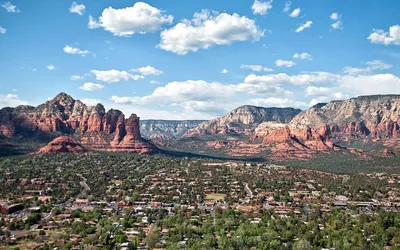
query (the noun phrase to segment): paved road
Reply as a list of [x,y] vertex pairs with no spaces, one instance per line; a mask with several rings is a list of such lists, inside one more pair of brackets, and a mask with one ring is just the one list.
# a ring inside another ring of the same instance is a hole
[[251,200],[253,198],[253,194],[251,190],[248,186],[248,183],[244,183],[245,185],[244,184],[244,189],[247,195]]

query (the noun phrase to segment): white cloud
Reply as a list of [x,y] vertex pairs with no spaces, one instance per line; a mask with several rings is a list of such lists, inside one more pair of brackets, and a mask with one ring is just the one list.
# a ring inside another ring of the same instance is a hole
[[275,61],[275,65],[279,67],[292,67],[296,65],[296,63],[292,61],[288,61],[279,59]]
[[339,18],[339,14],[337,13],[333,13],[330,15],[330,19],[334,21],[338,20]]
[[290,99],[284,98],[279,98],[272,97],[268,98],[257,98],[251,99],[248,101],[251,105],[267,107],[292,107],[303,108],[308,106],[307,102],[295,101]]
[[164,14],[163,11],[143,2],[136,2],[133,6],[120,9],[116,9],[109,7],[103,10],[102,14],[97,21],[92,17],[90,15],[88,27],[92,29],[101,27],[117,36],[130,36],[136,33],[144,34],[148,32],[154,32],[162,28],[163,25],[167,24],[171,24],[173,20],[173,16]]
[[349,93],[353,96],[363,95],[384,94],[389,94],[400,93],[400,78],[392,74],[377,74],[375,75],[356,75],[358,76],[347,75],[342,77],[339,82],[340,84],[339,86],[341,90]]
[[285,3],[285,6],[283,10],[284,12],[288,12],[290,10],[291,2],[289,1]]
[[265,15],[268,14],[268,10],[272,8],[272,0],[266,1],[265,2],[261,1],[255,0],[252,6],[251,7],[253,11],[253,14]]
[[89,15],[89,19],[88,26],[89,29],[96,29],[102,27],[102,25],[95,20],[91,15]]
[[393,45],[400,45],[400,25],[394,25],[389,28],[389,32],[385,32],[384,30],[378,29],[374,29],[373,31],[368,38],[371,42],[372,43],[376,44]]
[[306,97],[307,96],[319,96],[326,95],[332,92],[332,89],[327,87],[320,87],[312,86],[308,86],[305,90]]
[[250,70],[258,72],[261,71],[270,72],[274,71],[273,69],[266,67],[261,66],[263,65],[241,65],[241,68],[252,69]]
[[343,26],[341,21],[338,21],[334,23],[330,26],[334,29],[343,29]]
[[82,16],[84,12],[85,8],[85,5],[81,4],[78,4],[75,2],[74,1],[69,9],[70,12],[73,13],[77,13],[77,14]]
[[128,81],[129,80],[136,80],[143,79],[144,77],[140,75],[133,75],[125,71],[121,71],[112,69],[110,70],[104,70],[106,71],[100,70],[91,70],[91,73],[95,75],[96,79],[97,80],[109,83],[113,83],[118,82],[122,80]]
[[55,68],[55,66],[53,65],[47,65],[48,70],[54,70]]
[[94,106],[98,104],[99,103],[101,103],[101,100],[99,99],[83,98],[84,99],[80,99],[83,103],[89,106]]
[[173,27],[165,30],[161,32],[161,41],[158,47],[164,50],[173,52],[180,55],[184,55],[191,51],[195,52],[201,49],[207,49],[215,45],[228,45],[238,41],[259,41],[263,34],[263,32],[256,26],[255,21],[244,16],[240,16],[236,13],[231,15],[226,13],[219,14],[205,10],[200,13],[195,13],[192,20],[184,20]]
[[131,70],[134,72],[140,72],[141,74],[146,76],[147,75],[159,75],[163,74],[163,71],[160,70],[153,67],[149,65],[148,66],[135,69]]
[[346,66],[343,71],[348,74],[351,75],[369,74],[370,73],[376,70],[383,70],[392,68],[392,65],[388,64],[385,63],[380,60],[373,60],[375,61],[371,61],[364,63],[368,66],[364,68],[355,68],[350,66]]
[[69,54],[77,54],[83,56],[85,56],[90,53],[88,50],[80,50],[82,49],[72,47],[68,45],[67,45],[63,48],[64,52],[65,52]]
[[6,33],[6,29],[0,26],[0,32],[1,34],[5,34]]
[[151,80],[150,83],[153,84],[161,84],[163,83],[155,80]]
[[295,53],[293,56],[293,58],[297,59],[308,60],[312,60],[312,56],[310,54],[303,52],[305,53]]
[[81,86],[78,88],[85,91],[96,91],[101,90],[105,87],[103,85],[90,82],[87,82],[85,83]]
[[[333,92],[329,93],[331,94],[318,96],[314,98],[313,97],[308,106],[313,106],[320,103],[326,103],[333,100],[342,100],[350,98],[350,96],[346,94],[344,94],[340,92]],[[334,91],[334,89],[330,90],[333,91]]]
[[297,29],[296,28],[296,32],[300,32],[307,28],[310,28],[313,22],[312,21],[308,21],[304,23]]
[[343,29],[343,24],[341,20],[341,15],[340,15],[337,13],[333,13],[330,15],[330,19],[334,21],[336,21],[330,26],[334,29]]
[[70,78],[70,80],[74,81],[84,79],[84,77],[82,76],[76,75],[72,75]]
[[124,97],[112,96],[110,99],[116,103],[120,103],[124,104],[129,103],[139,105],[150,103],[158,102],[167,103],[175,103],[187,101],[207,101],[214,100],[223,99],[231,97],[235,94],[234,90],[228,85],[224,85],[220,83],[209,83],[205,81],[199,80],[190,80],[186,81],[180,82],[177,81],[169,83],[162,87],[157,87],[151,95],[144,96],[140,97],[136,96],[132,97]]
[[248,85],[248,88],[257,88],[257,86],[275,86],[288,85],[286,84],[292,85],[299,86],[318,83],[326,83],[337,82],[340,76],[331,73],[325,72],[312,72],[310,73],[301,74],[295,75],[288,75],[284,73],[263,75],[258,76],[253,74],[247,76],[244,81],[241,85]]
[[26,101],[20,100],[16,94],[10,94],[4,95],[0,94],[0,108],[7,107],[15,107],[21,105],[27,105],[28,103]]
[[10,2],[6,2],[1,6],[5,9],[6,9],[7,12],[16,13],[16,12],[20,12],[20,10],[14,5]]
[[223,69],[220,73],[225,74],[229,72],[227,69]]
[[301,9],[300,8],[296,8],[296,9],[292,11],[292,12],[289,16],[294,18],[299,16],[299,15],[301,11]]

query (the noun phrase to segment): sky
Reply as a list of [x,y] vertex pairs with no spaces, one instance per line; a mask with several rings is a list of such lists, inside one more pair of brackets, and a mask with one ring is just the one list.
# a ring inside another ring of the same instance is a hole
[[0,107],[23,105],[39,105],[63,91],[91,106],[101,102],[107,108],[121,109],[126,115],[136,113],[143,119],[209,119],[223,115],[242,105],[253,105],[267,107],[292,107],[306,109],[318,103],[346,99],[360,95],[383,94],[400,94],[400,0],[377,1],[373,0],[294,0],[290,1],[270,0],[208,0],[194,1],[172,0],[150,0],[143,2],[128,0],[83,0],[79,1],[29,0],[0,1]]

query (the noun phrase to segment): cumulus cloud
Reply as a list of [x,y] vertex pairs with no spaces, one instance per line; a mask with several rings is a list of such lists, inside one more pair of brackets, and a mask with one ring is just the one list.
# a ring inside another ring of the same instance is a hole
[[285,6],[283,10],[284,12],[288,12],[290,10],[291,2],[289,1],[285,3]]
[[264,15],[268,14],[268,10],[272,8],[272,0],[266,1],[261,1],[255,0],[252,6],[251,7],[253,11],[253,14]]
[[299,16],[299,15],[301,11],[301,9],[300,8],[296,8],[296,10],[295,8],[289,16],[294,18]]
[[389,32],[385,32],[384,30],[378,29],[374,29],[373,31],[368,38],[368,41],[369,39],[371,43],[377,44],[392,45],[400,45],[400,25],[394,25],[389,28]]
[[133,6],[120,9],[115,9],[111,7],[105,8],[97,21],[90,15],[88,27],[92,29],[103,27],[101,28],[112,33],[116,36],[130,36],[136,33],[144,34],[148,32],[154,32],[162,28],[164,25],[171,24],[173,20],[173,16],[164,14],[164,11],[143,2],[136,2]]
[[334,29],[343,29],[343,24],[341,20],[341,15],[340,15],[337,13],[333,13],[330,15],[330,19],[333,21],[336,21],[330,26]]
[[257,106],[270,107],[294,107],[301,108],[308,107],[308,103],[300,101],[296,101],[286,98],[279,98],[271,97],[269,98],[258,98],[250,99],[248,102],[253,105]]
[[227,85],[224,85],[220,83],[210,83],[205,81],[199,80],[189,80],[187,81],[179,82],[177,81],[171,82],[164,86],[156,88],[151,95],[139,97],[136,96],[132,97],[124,97],[112,96],[110,99],[116,103],[120,103],[143,104],[156,102],[160,102],[173,103],[185,101],[207,101],[214,100],[219,98],[222,99],[234,96],[234,90]]
[[242,84],[246,84],[250,85],[249,88],[256,88],[261,85],[268,86],[278,86],[290,84],[289,85],[299,86],[318,83],[326,83],[335,82],[339,79],[339,75],[334,74],[326,72],[312,72],[308,73],[293,75],[289,75],[284,73],[263,75],[258,75],[252,74],[247,76]]
[[330,19],[334,21],[338,20],[339,18],[339,17],[338,13],[333,13],[330,15]]
[[332,89],[327,87],[320,87],[312,86],[308,86],[305,90],[306,97],[307,96],[319,96],[326,95],[332,92]]
[[5,2],[2,6],[7,12],[14,13],[20,12],[20,10],[14,5],[10,2]]
[[90,82],[87,82],[85,83],[81,86],[78,88],[85,91],[96,91],[101,90],[105,87],[103,85]]
[[229,72],[227,69],[223,69],[220,73],[225,74]]
[[274,71],[273,69],[266,67],[261,66],[263,65],[243,65],[242,63],[241,68],[250,69],[253,71],[259,72],[260,71],[270,72]]
[[296,63],[292,61],[288,61],[279,59],[275,61],[275,65],[279,67],[292,67],[296,65]]
[[54,70],[55,68],[55,66],[53,65],[47,65],[48,70]]
[[369,74],[370,73],[377,70],[383,70],[392,68],[392,65],[388,64],[385,63],[380,60],[373,60],[375,61],[370,61],[365,63],[365,65],[368,67],[361,68],[357,68],[349,66],[346,66],[343,70],[343,72],[348,74],[351,75]]
[[293,58],[297,59],[308,60],[312,60],[312,56],[310,54],[303,52],[305,53],[295,53],[293,56]]
[[[331,92],[331,93],[327,95],[323,95],[312,98],[308,106],[313,106],[319,103],[326,103],[333,100],[342,100],[350,98],[350,96],[346,94],[344,94],[340,92]],[[335,91],[333,87],[331,91]]]
[[16,94],[9,94],[3,95],[5,94],[0,94],[0,108],[7,107],[15,107],[21,105],[27,105],[28,103],[26,101],[20,100]]
[[6,29],[0,26],[0,34],[5,34],[6,33]]
[[84,12],[85,8],[85,5],[81,4],[77,4],[76,2],[73,2],[70,8],[69,7],[69,11],[72,13],[75,13],[82,16]]
[[263,35],[263,31],[256,26],[255,21],[244,16],[240,16],[236,13],[231,15],[226,13],[217,14],[204,9],[201,13],[195,13],[192,20],[184,20],[173,27],[165,30],[161,32],[161,41],[158,47],[164,50],[172,52],[180,55],[184,55],[191,51],[191,52],[195,52],[201,49],[207,49],[216,45],[228,45],[238,41],[259,41]]
[[99,103],[101,103],[101,100],[99,99],[83,98],[81,99],[80,99],[83,103],[89,106],[94,106],[98,104]]
[[359,75],[355,76],[351,75],[346,75],[341,78],[339,82],[339,86],[341,90],[351,94],[353,96],[363,95],[382,94],[387,94],[400,93],[400,78],[392,74],[377,74],[375,75]]
[[83,56],[85,56],[90,53],[88,50],[80,50],[82,49],[72,47],[68,45],[66,45],[63,49],[65,53],[72,54],[77,54]]
[[145,78],[141,75],[133,75],[129,73],[126,71],[121,71],[112,69],[110,70],[91,70],[91,73],[95,75],[96,79],[97,80],[109,83],[115,83],[124,80],[124,81],[133,80],[137,80]]
[[163,71],[160,70],[153,67],[149,65],[148,66],[135,69],[131,70],[134,72],[140,72],[141,74],[146,76],[147,75],[159,75],[163,74]]
[[310,28],[313,22],[312,21],[308,21],[306,22],[301,25],[300,26],[300,27],[296,29],[297,34],[298,33],[303,31],[304,29],[309,28]]

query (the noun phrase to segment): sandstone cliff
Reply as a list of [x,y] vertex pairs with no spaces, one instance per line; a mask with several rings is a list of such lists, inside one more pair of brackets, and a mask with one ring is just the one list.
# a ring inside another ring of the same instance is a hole
[[232,111],[224,117],[218,118],[205,122],[190,130],[186,134],[187,137],[222,134],[245,134],[249,135],[253,133],[255,128],[262,122],[273,121],[284,123],[288,123],[293,117],[301,112],[301,110],[292,108],[266,108],[246,105],[238,108]]
[[357,138],[369,136],[376,138],[389,138],[396,137],[399,133],[400,111],[400,95],[376,95],[372,96],[362,96],[342,101],[333,101],[325,105],[318,107],[314,107],[302,112],[292,119],[290,125],[301,128],[329,125],[333,138],[339,140],[347,140],[351,138]]
[[80,144],[75,140],[70,137],[66,136],[60,136],[55,139],[40,149],[38,153],[77,153],[86,152],[87,150]]
[[[136,118],[125,121],[125,117],[121,111],[112,109],[107,112],[102,104],[90,107],[64,93],[61,93],[54,98],[36,107],[30,106],[19,106],[15,108],[4,108],[0,110],[0,133],[8,137],[29,138],[39,138],[46,140],[62,135],[70,135],[78,139],[80,143],[91,149],[97,149],[119,151],[119,150],[143,153],[153,152],[157,149],[148,142],[142,139],[139,130],[139,117],[135,116]],[[121,137],[118,144],[111,143],[117,131]],[[114,145],[119,145],[128,144],[126,148],[113,148]],[[129,130],[129,133],[124,132]],[[125,140],[125,135],[128,136]]]

